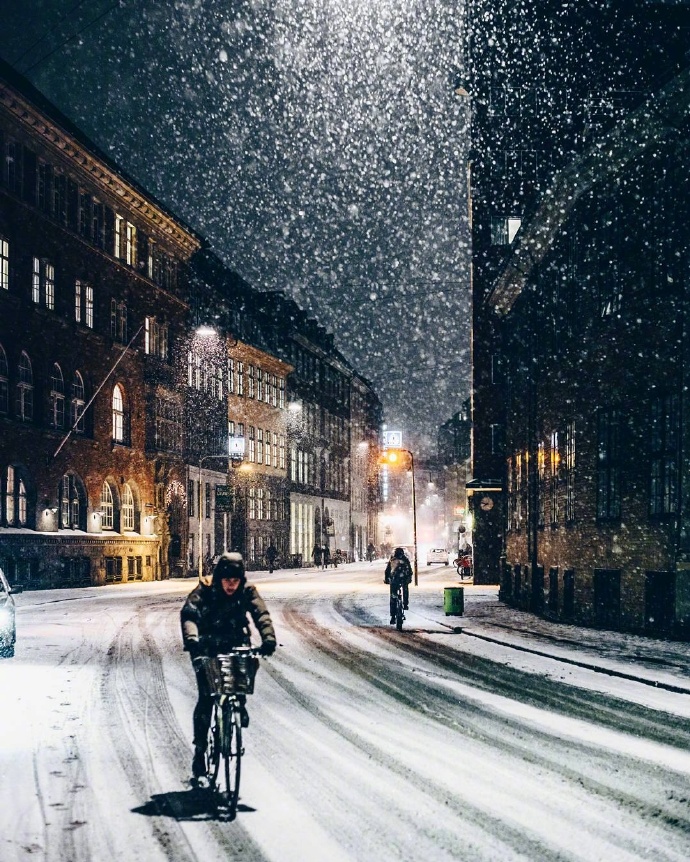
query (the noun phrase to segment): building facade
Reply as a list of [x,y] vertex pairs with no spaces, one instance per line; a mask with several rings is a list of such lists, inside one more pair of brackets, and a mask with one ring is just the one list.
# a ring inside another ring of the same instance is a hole
[[688,124],[685,73],[690,20],[680,3],[543,3],[524,33],[518,31],[514,4],[496,4],[493,16],[475,16],[472,93],[477,146],[472,167],[473,267],[473,497],[475,566],[501,582],[501,597],[538,613],[604,627],[681,633],[686,627],[683,527],[682,380],[685,366],[682,327],[685,244],[674,223],[684,206],[679,191],[688,157],[680,131]]
[[188,310],[184,286],[186,264],[199,242],[195,235],[129,179],[23,79],[3,64],[0,68],[0,522],[0,562],[12,581],[31,586],[83,585],[167,577],[181,561],[184,495],[184,402],[180,392],[176,347],[186,330]]

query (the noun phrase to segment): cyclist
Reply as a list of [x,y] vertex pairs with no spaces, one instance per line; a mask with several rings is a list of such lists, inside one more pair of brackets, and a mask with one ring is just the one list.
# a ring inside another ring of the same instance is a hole
[[[194,742],[195,749],[192,766],[193,777],[197,779],[205,775],[205,755],[208,732],[212,716],[213,700],[200,659],[203,656],[216,656],[241,645],[248,645],[250,641],[248,622],[249,614],[262,639],[261,653],[266,656],[272,655],[276,648],[276,636],[268,610],[256,587],[247,583],[243,556],[236,552],[225,552],[214,566],[211,584],[207,586],[202,582],[189,594],[181,611],[181,620],[184,649],[190,653],[198,687],[198,699],[193,716]],[[249,719],[245,704],[246,696],[240,696],[242,727],[248,727]]]
[[403,595],[403,605],[404,609],[408,609],[409,605],[409,585],[413,577],[412,565],[403,548],[398,546],[394,551],[385,569],[384,582],[390,585],[390,623],[394,625],[395,621],[396,596],[399,584],[402,582]]

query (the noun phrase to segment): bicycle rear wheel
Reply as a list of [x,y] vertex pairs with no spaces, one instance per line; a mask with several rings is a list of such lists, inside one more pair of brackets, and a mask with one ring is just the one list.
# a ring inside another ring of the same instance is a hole
[[400,590],[397,595],[396,604],[396,628],[398,631],[402,631],[404,616],[403,605],[403,601],[402,596]]
[[221,751],[224,763],[224,773],[228,808],[231,819],[235,816],[238,802],[241,772],[242,742],[242,729],[239,709],[227,703],[223,713]]

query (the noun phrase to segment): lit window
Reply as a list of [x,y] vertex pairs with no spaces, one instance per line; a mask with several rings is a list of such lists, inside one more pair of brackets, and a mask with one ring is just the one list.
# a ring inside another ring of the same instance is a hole
[[112,491],[108,482],[104,482],[102,487],[100,503],[102,516],[101,525],[103,529],[113,530],[114,524],[114,507]]
[[122,390],[119,384],[116,384],[113,390],[112,403],[112,438],[114,442],[120,443],[124,442],[124,402]]
[[122,508],[121,512],[122,516],[122,530],[134,531],[135,515],[134,499],[130,484],[125,484],[122,497]]
[[492,217],[491,222],[491,245],[511,245],[521,225],[521,218],[515,217]]
[[40,262],[39,258],[35,257],[33,258],[32,275],[32,301],[36,304],[40,304]]
[[5,519],[8,526],[25,526],[27,522],[27,496],[25,484],[13,466],[8,466],[6,473],[5,510]]
[[82,501],[85,499],[78,479],[72,474],[67,474],[62,477],[60,492],[60,529],[83,529],[82,518],[83,510]]
[[0,236],[0,289],[9,290],[9,244],[7,240]]
[[87,327],[93,328],[94,324],[94,300],[93,287],[87,283],[85,286],[85,319],[84,321]]

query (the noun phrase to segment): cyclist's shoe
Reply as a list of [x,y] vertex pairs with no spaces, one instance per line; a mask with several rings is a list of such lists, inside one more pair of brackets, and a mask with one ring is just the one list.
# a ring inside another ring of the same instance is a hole
[[240,719],[241,727],[246,728],[249,726],[249,715],[245,705],[241,703],[240,708]]
[[206,769],[205,750],[196,746],[192,764],[192,774],[194,779],[198,779],[206,776]]

